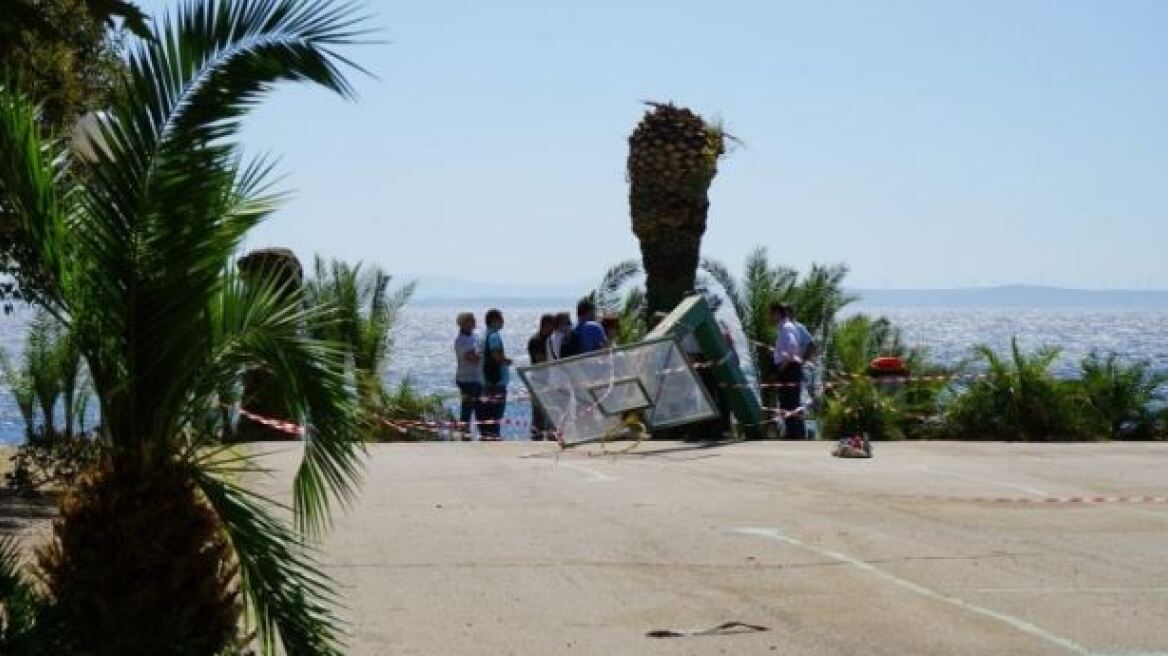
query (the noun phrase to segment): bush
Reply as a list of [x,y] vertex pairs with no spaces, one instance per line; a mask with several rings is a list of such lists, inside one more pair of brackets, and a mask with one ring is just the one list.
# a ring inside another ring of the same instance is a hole
[[871,440],[895,440],[904,438],[905,434],[901,427],[904,420],[902,406],[895,397],[880,390],[876,383],[865,378],[858,378],[849,384],[843,386],[828,396],[820,420],[824,435],[832,439],[867,434]]
[[1115,352],[1103,357],[1093,351],[1080,365],[1081,375],[1078,385],[1085,416],[1084,420],[1093,431],[1114,439],[1154,439],[1163,438],[1165,411],[1156,411],[1155,406],[1163,406],[1165,399],[1164,386],[1168,381],[1168,375],[1153,372],[1148,361],[1140,361],[1133,364],[1123,364]]
[[825,435],[833,438],[866,434],[873,440],[916,438],[924,436],[928,423],[937,412],[939,396],[945,382],[919,380],[882,384],[868,377],[868,367],[873,359],[882,356],[894,356],[902,359],[911,376],[927,376],[953,373],[929,362],[926,350],[906,347],[900,329],[883,317],[872,318],[862,313],[835,324],[824,353],[824,363],[835,384],[827,391],[821,420]]
[[49,488],[70,488],[82,473],[97,463],[101,447],[95,438],[85,435],[69,436],[62,434],[49,434],[37,432],[11,456],[12,468],[5,476],[7,485],[12,491],[27,495]]
[[449,429],[423,426],[413,422],[452,422],[455,418],[452,412],[448,410],[441,395],[420,392],[410,378],[406,378],[391,392],[382,393],[377,407],[371,409],[367,422],[370,439],[374,441],[423,441],[443,439],[449,433]]
[[1049,369],[1061,352],[1055,347],[1044,347],[1031,354],[1024,353],[1014,338],[1009,359],[1004,358],[986,346],[975,347],[976,358],[986,365],[985,375],[968,386],[954,397],[944,416],[943,435],[950,438],[967,439],[1051,441],[1089,439],[1091,434],[1076,408],[1077,390],[1075,382],[1055,380]]

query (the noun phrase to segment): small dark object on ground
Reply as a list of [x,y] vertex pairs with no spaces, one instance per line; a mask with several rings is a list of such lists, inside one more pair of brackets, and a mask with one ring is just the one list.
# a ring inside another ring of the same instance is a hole
[[736,621],[729,621],[708,629],[682,631],[665,629],[661,630],[655,630],[647,632],[646,637],[661,639],[662,638],[697,637],[703,636],[732,635],[770,631],[769,627],[744,623]]

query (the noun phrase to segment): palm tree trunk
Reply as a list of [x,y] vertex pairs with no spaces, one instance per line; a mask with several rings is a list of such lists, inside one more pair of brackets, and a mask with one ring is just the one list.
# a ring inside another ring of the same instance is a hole
[[[283,293],[290,295],[299,293],[303,283],[303,269],[298,259],[290,249],[280,248],[252,250],[238,262],[238,268],[245,281],[264,280],[274,274],[279,276],[283,285]],[[265,417],[298,423],[299,419],[288,405],[282,400],[285,396],[279,388],[280,382],[262,367],[244,371],[242,404],[247,410]],[[290,438],[287,434],[269,426],[246,420],[241,422],[234,436],[241,441],[281,441]]]
[[694,292],[696,284],[696,273],[700,256],[701,234],[689,234],[678,231],[669,231],[641,239],[640,245],[646,276],[647,310],[650,317],[657,312],[669,312],[688,295]]
[[58,652],[106,656],[217,656],[235,639],[240,612],[237,577],[231,549],[216,515],[200,496],[188,471],[175,464],[120,462],[84,479],[62,504],[51,542],[38,551],[38,562],[53,603],[46,626],[40,627],[51,637],[71,641]]

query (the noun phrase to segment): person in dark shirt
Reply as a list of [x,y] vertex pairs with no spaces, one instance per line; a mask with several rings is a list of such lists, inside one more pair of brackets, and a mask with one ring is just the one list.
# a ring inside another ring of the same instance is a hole
[[588,353],[601,350],[609,346],[605,330],[597,321],[595,304],[586,299],[579,302],[577,308],[577,325],[575,330],[579,344],[579,353]]
[[502,312],[497,309],[490,309],[483,318],[487,328],[483,351],[483,367],[484,389],[487,398],[483,401],[482,409],[488,423],[480,426],[480,439],[488,441],[496,441],[500,439],[501,423],[505,414],[507,394],[512,360],[506,356],[501,331],[504,326],[504,318]]
[[[527,345],[528,354],[532,365],[540,364],[550,360],[549,341],[556,328],[556,317],[551,314],[543,314],[540,319],[538,331],[529,338]],[[536,441],[543,440],[547,435],[550,427],[546,414],[539,405],[538,400],[532,398],[532,416],[531,439]]]

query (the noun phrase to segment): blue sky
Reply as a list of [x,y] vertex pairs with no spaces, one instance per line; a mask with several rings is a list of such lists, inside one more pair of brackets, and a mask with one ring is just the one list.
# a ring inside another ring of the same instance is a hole
[[643,112],[642,99],[673,100],[722,121],[744,143],[725,160],[715,181],[704,253],[738,267],[749,248],[765,244],[777,260],[803,268],[813,261],[850,263],[856,287],[940,287],[1027,283],[1097,288],[1168,288],[1168,3],[1155,1],[855,2],[444,1],[374,2],[368,3],[387,43],[360,47],[350,53],[379,77],[357,79],[360,101],[352,104],[313,89],[284,88],[249,121],[244,140],[251,151],[277,153],[294,198],[249,240],[251,245],[287,245],[308,258],[314,253],[376,262],[395,274],[507,283],[555,284],[594,280],[609,263],[639,253],[629,225],[624,168],[628,135]]

